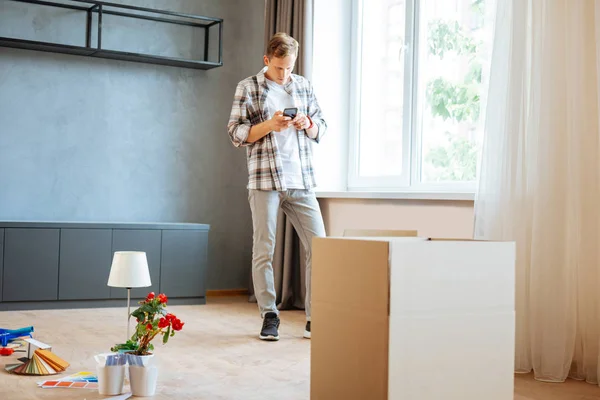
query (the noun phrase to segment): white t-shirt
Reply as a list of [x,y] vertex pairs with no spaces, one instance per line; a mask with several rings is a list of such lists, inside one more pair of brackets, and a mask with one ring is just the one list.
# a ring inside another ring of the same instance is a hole
[[[273,132],[282,160],[285,183],[288,189],[304,189],[299,152],[299,146],[296,128],[291,126],[279,132]],[[273,81],[266,79],[269,89],[266,101],[269,108],[273,113],[277,111],[282,111],[286,108],[295,107],[293,98],[289,93],[285,91],[284,85],[280,85]]]

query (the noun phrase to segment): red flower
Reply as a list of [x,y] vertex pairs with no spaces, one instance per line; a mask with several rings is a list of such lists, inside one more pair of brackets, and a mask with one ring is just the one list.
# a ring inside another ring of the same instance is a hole
[[159,301],[164,304],[166,304],[168,300],[167,296],[163,294],[159,294],[158,297]]
[[172,323],[173,330],[178,331],[180,331],[183,327],[184,323],[179,320],[180,319],[175,319]]
[[158,323],[158,327],[162,329],[162,328],[166,328],[170,323],[170,321],[165,318],[160,318],[159,322]]
[[152,324],[150,323],[148,323],[146,327],[147,330],[152,330],[153,328]]
[[146,301],[150,301],[154,299],[155,295],[155,293],[154,292],[150,292],[147,296]]
[[167,321],[171,322],[175,320],[176,318],[176,316],[170,313],[168,313],[165,317],[166,320],[167,318]]

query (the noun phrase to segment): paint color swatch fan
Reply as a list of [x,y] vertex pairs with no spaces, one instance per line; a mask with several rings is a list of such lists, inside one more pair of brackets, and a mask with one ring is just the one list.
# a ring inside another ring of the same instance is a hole
[[29,360],[22,364],[11,364],[6,366],[5,369],[10,372],[21,375],[52,375],[60,373],[66,370],[66,369],[70,364],[53,353],[48,350],[41,349],[37,349]]

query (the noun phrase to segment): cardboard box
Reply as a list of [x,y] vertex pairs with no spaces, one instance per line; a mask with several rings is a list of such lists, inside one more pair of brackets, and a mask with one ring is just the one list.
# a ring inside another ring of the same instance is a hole
[[514,387],[514,279],[515,245],[511,242],[490,242],[459,240],[435,240],[417,237],[370,237],[314,238],[312,253],[311,400],[343,399],[348,400],[512,400]]
[[343,237],[416,237],[419,233],[415,230],[398,230],[364,229],[345,229]]

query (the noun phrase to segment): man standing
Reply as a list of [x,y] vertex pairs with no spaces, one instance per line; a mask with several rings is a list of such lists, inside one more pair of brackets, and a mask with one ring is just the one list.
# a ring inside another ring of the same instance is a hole
[[[278,211],[280,207],[291,221],[298,234],[306,254],[306,295],[305,299],[306,323],[304,337],[311,338],[311,245],[313,236],[325,236],[325,230],[318,202],[312,188],[316,186],[313,170],[310,141],[318,143],[327,127],[310,82],[303,77],[292,73],[298,53],[298,41],[284,33],[277,33],[270,39],[264,59],[265,67],[256,75],[247,78],[238,83],[228,124],[228,132],[233,145],[237,147],[246,147],[249,177],[248,190],[253,223],[253,245],[252,274],[255,293],[263,322],[259,338],[265,340],[278,340],[280,320],[276,302],[272,263],[275,244]],[[291,109],[284,115],[285,109]]]

